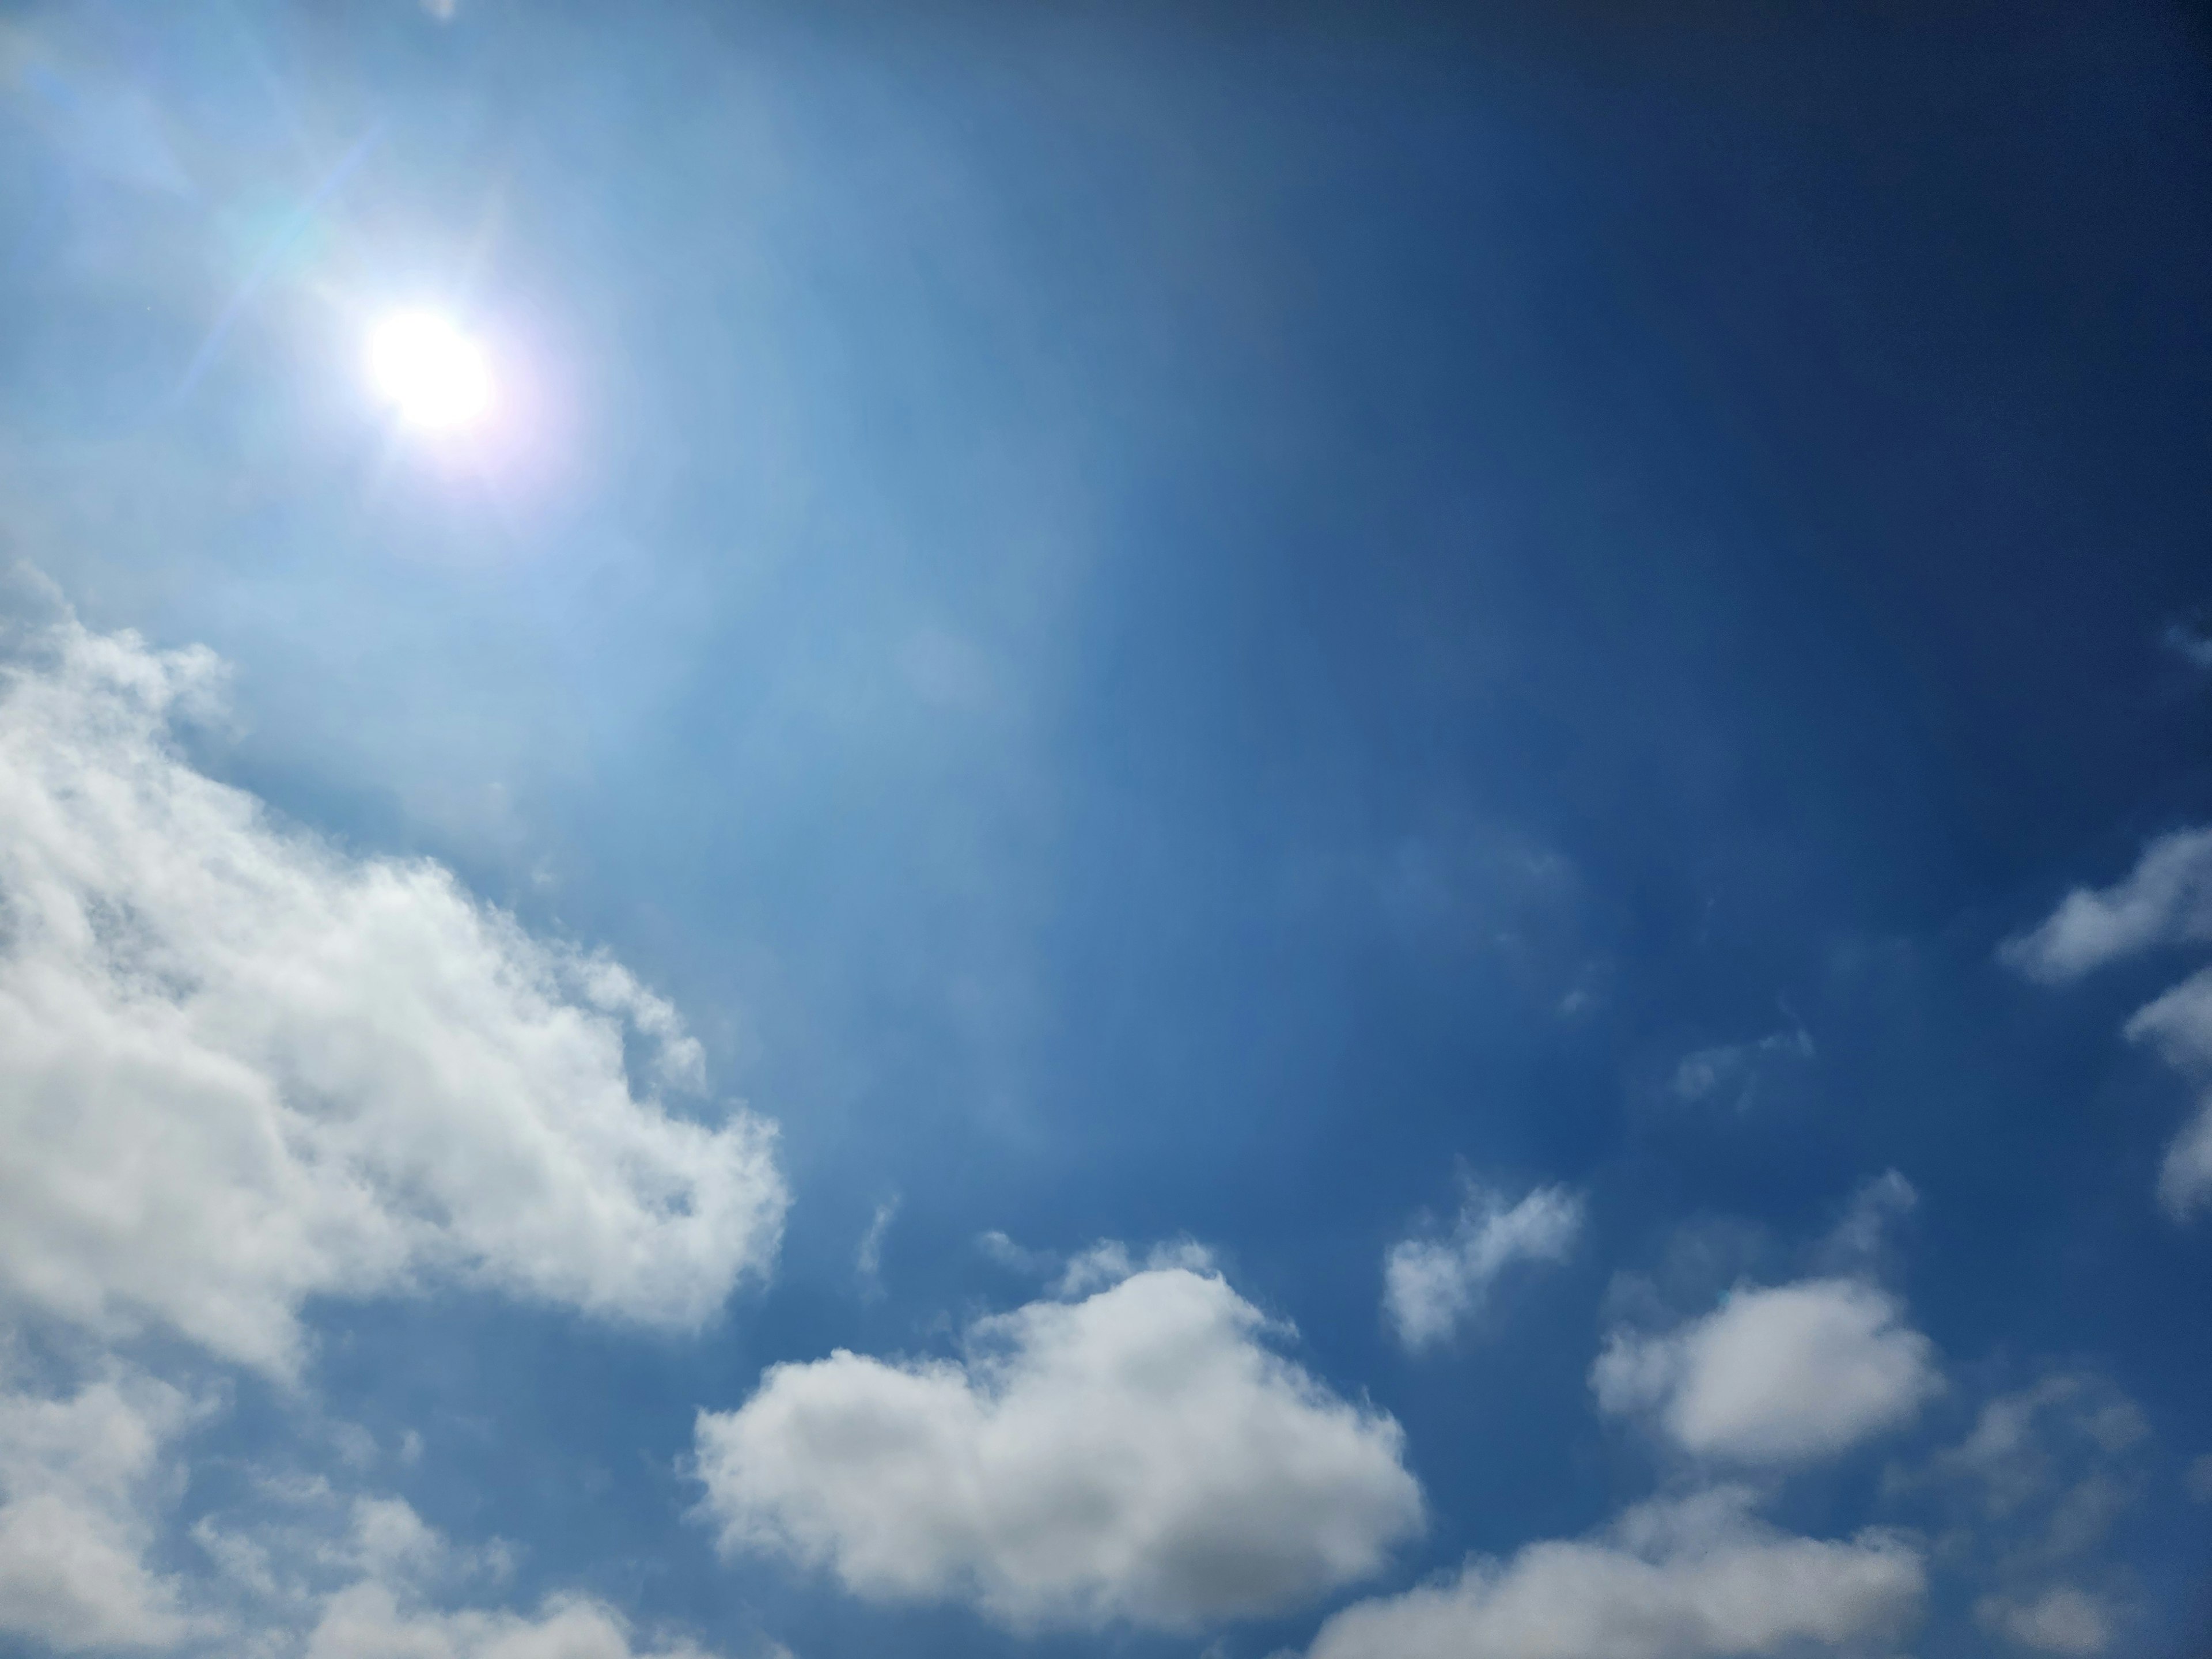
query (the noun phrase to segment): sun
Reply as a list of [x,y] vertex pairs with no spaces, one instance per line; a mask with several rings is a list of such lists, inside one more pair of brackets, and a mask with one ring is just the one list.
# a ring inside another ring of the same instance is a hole
[[368,337],[366,358],[371,386],[404,424],[428,433],[453,433],[475,425],[492,407],[494,386],[489,362],[483,348],[447,316],[428,309],[409,309],[389,313],[375,323]]

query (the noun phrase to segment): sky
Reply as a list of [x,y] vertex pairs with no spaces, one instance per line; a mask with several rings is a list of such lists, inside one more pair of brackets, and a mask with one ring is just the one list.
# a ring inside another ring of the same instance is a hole
[[0,15],[0,1654],[294,1659],[1936,1659],[2212,1652],[2212,19],[2184,4],[1004,3],[29,2]]

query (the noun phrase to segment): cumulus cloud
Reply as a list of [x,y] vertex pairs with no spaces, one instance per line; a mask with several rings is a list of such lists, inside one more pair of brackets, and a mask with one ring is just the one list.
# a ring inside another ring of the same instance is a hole
[[[2166,945],[2212,942],[2212,829],[2174,832],[2149,843],[2129,876],[2105,890],[2075,890],[2040,927],[2002,945],[2000,958],[2022,974],[2045,984],[2065,984],[2106,963]],[[2137,1012],[2125,1028],[2130,1041],[2148,1042],[2203,1091],[2197,1114],[2171,1144],[2160,1170],[2160,1201],[2176,1219],[2186,1219],[2212,1198],[2212,970],[2205,969]]]
[[1583,1200],[1562,1187],[1538,1188],[1511,1205],[1498,1193],[1470,1186],[1449,1238],[1407,1238],[1390,1246],[1384,1261],[1384,1308],[1405,1346],[1418,1351],[1449,1335],[1461,1321],[1480,1308],[1493,1281],[1516,1261],[1557,1261],[1565,1259],[1579,1236],[1584,1216]]
[[2036,929],[2006,942],[1999,950],[2003,962],[2031,978],[2046,984],[2065,984],[2115,960],[2172,943],[2212,940],[2212,829],[2173,832],[2150,842],[2129,876],[2106,890],[2075,889]]
[[1282,1332],[1202,1266],[1162,1264],[1139,1270],[1078,1302],[1040,1301],[971,1327],[963,1361],[883,1361],[840,1350],[822,1361],[774,1366],[740,1409],[699,1417],[696,1467],[725,1549],[761,1549],[829,1568],[854,1593],[882,1600],[968,1600],[1005,1625],[1097,1626],[1116,1620],[1167,1630],[1285,1608],[1372,1573],[1424,1522],[1421,1493],[1402,1462],[1402,1432],[1389,1415],[1345,1401],[1267,1345]]
[[1360,1602],[1329,1619],[1311,1645],[1311,1659],[1718,1659],[1722,1656],[1875,1650],[1899,1638],[1917,1619],[1926,1590],[1924,1563],[1905,1540],[1876,1530],[1836,1541],[1784,1534],[1753,1516],[1747,1491],[1729,1487],[1632,1509],[1596,1538],[1531,1544],[1508,1560],[1471,1559],[1457,1575],[1398,1595]]
[[1662,1334],[1615,1333],[1592,1368],[1591,1382],[1602,1410],[1650,1415],[1668,1437],[1689,1452],[1753,1463],[1790,1463],[1830,1455],[1872,1435],[1908,1423],[1942,1384],[1929,1340],[1905,1324],[1897,1299],[1874,1286],[1850,1279],[1817,1279],[1769,1288],[1737,1288],[1713,1312]]
[[181,1392],[137,1373],[118,1370],[66,1397],[0,1392],[0,1634],[27,1638],[61,1652],[149,1648],[177,1641],[197,1626],[184,1613],[179,1584],[149,1570],[143,1559],[151,1537],[152,1490],[166,1474],[166,1445],[191,1416],[191,1404]]
[[653,1084],[696,1088],[702,1061],[672,1008],[612,961],[536,939],[432,863],[358,857],[273,822],[253,798],[195,771],[171,738],[179,708],[210,693],[220,667],[205,652],[155,653],[131,635],[95,635],[67,617],[22,639],[0,685],[0,1293],[110,1336],[163,1323],[223,1357],[282,1374],[297,1366],[304,1298],[395,1291],[439,1273],[606,1316],[685,1328],[712,1316],[740,1274],[770,1263],[786,1200],[767,1126],[741,1113],[712,1127],[672,1114],[630,1079],[624,1044],[635,1042]]

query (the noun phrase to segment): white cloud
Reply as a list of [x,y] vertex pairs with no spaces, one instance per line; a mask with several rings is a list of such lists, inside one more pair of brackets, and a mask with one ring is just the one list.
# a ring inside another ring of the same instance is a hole
[[2148,844],[2133,871],[2119,883],[2101,890],[2075,889],[2039,927],[2006,942],[2000,949],[2001,960],[2028,977],[2046,984],[2064,984],[2120,957],[2176,942],[2212,940],[2212,829],[2172,832]]
[[[1098,1289],[1118,1284],[1132,1276],[1138,1270],[1126,1245],[1119,1240],[1104,1240],[1068,1258],[1053,1288],[1054,1294],[1064,1299],[1079,1297]],[[1206,1263],[1197,1264],[1197,1271],[1204,1272]]]
[[1358,1603],[1330,1619],[1314,1641],[1308,1659],[1677,1659],[1879,1649],[1902,1635],[1918,1617],[1926,1587],[1923,1559],[1902,1538],[1873,1530],[1844,1541],[1785,1535],[1752,1516],[1748,1492],[1727,1487],[1679,1501],[1650,1504],[1628,1511],[1605,1534],[1589,1540],[1531,1544],[1507,1561],[1473,1559],[1455,1577],[1399,1595]]
[[1116,1620],[1168,1629],[1284,1608],[1377,1571],[1393,1544],[1420,1530],[1423,1500],[1402,1460],[1402,1431],[1388,1415],[1346,1402],[1264,1344],[1269,1324],[1218,1276],[1189,1265],[1155,1265],[1075,1303],[1042,1301],[973,1326],[964,1361],[885,1362],[840,1351],[821,1362],[775,1365],[741,1409],[699,1416],[696,1467],[725,1549],[757,1548],[829,1567],[856,1594],[883,1600],[969,1599],[1008,1626],[1096,1626]]
[[2063,1375],[2049,1377],[2030,1388],[2000,1395],[1985,1403],[1966,1441],[1942,1454],[1937,1465],[1947,1473],[1970,1478],[1982,1487],[1990,1513],[2007,1516],[2038,1495],[2052,1483],[2051,1420],[2080,1401],[2087,1383],[2080,1376]]
[[66,619],[32,636],[0,686],[0,1292],[113,1337],[160,1322],[228,1358],[282,1374],[297,1364],[305,1297],[396,1291],[439,1273],[606,1316],[685,1328],[714,1314],[739,1274],[770,1263],[786,1200],[767,1126],[742,1114],[714,1128],[676,1116],[634,1091],[623,1060],[626,1034],[636,1035],[664,1085],[696,1087],[702,1061],[672,1009],[615,963],[536,939],[430,862],[359,858],[272,822],[252,797],[192,770],[170,741],[172,715],[210,690],[218,666],[204,652],[154,653],[129,634],[100,637]]
[[176,1583],[149,1571],[143,1559],[153,1530],[149,1513],[165,1469],[164,1445],[189,1419],[192,1408],[182,1393],[141,1375],[118,1370],[65,1398],[0,1393],[0,1634],[31,1638],[61,1652],[143,1648],[167,1644],[191,1632]]
[[252,1484],[252,1500],[240,1509],[203,1514],[191,1526],[189,1537],[216,1569],[216,1580],[200,1586],[204,1595],[253,1608],[257,1623],[317,1607],[335,1590],[363,1581],[414,1589],[437,1581],[459,1580],[504,1566],[509,1557],[502,1544],[481,1551],[459,1550],[401,1498],[338,1490],[325,1478],[295,1474],[263,1476]]
[[610,1607],[587,1598],[555,1597],[532,1618],[506,1611],[436,1612],[407,1607],[388,1585],[366,1581],[330,1598],[307,1644],[303,1659],[705,1659],[700,1650],[684,1641],[645,1648],[634,1646],[628,1626]]
[[1716,1311],[1661,1335],[1615,1333],[1593,1367],[1590,1381],[1603,1410],[1650,1414],[1672,1441],[1693,1454],[1759,1463],[1787,1463],[1832,1455],[1875,1433],[1904,1425],[1942,1385],[1929,1339],[1902,1322],[1903,1309],[1890,1295],[1856,1279],[1828,1279],[1732,1291]]
[[1538,1188],[1510,1206],[1499,1194],[1472,1187],[1462,1203],[1451,1237],[1445,1240],[1405,1239],[1390,1247],[1384,1261],[1384,1307],[1401,1341],[1410,1349],[1420,1349],[1447,1337],[1464,1317],[1480,1309],[1494,1279],[1516,1261],[1561,1261],[1571,1252],[1583,1225],[1585,1205],[1579,1195],[1557,1186]]
[[1966,1440],[1936,1455],[1933,1472],[1964,1483],[1978,1500],[1981,1529],[1996,1553],[1994,1564],[2014,1601],[2024,1605],[2063,1565],[2077,1582],[2119,1517],[2142,1493],[2154,1435],[2142,1411],[2110,1381],[2092,1371],[2050,1375],[2030,1387],[1998,1395],[1986,1402]]
[[1060,1257],[1053,1252],[1031,1249],[1021,1245],[1002,1231],[994,1229],[978,1235],[974,1242],[978,1250],[997,1265],[1010,1271],[1038,1277],[1050,1274],[1061,1266]]
[[2057,1586],[2023,1601],[1987,1596],[1976,1605],[1978,1621],[2018,1644],[2043,1652],[2075,1656],[2094,1655],[2105,1651],[2111,1644],[2113,1620],[2102,1599],[2073,1586]]
[[2159,1192],[2161,1202],[2176,1218],[2185,1218],[2212,1197],[2212,969],[2206,969],[2165,993],[2131,1018],[2124,1030],[2129,1040],[2150,1042],[2167,1062],[2208,1089],[2196,1115],[2170,1146],[2161,1167]]
[[702,1650],[681,1638],[641,1643],[617,1611],[590,1596],[556,1592],[530,1614],[511,1609],[441,1606],[440,1602],[510,1577],[514,1554],[501,1540],[473,1548],[461,1546],[424,1522],[403,1498],[341,1491],[318,1475],[264,1475],[256,1483],[258,1498],[233,1517],[203,1516],[191,1535],[217,1568],[218,1579],[198,1586],[205,1601],[228,1607],[221,1650],[299,1659],[708,1659]]
[[[2047,984],[2067,983],[2109,962],[2164,945],[2212,942],[2212,828],[2172,833],[2149,843],[2130,875],[2106,890],[2075,890],[2039,928],[2002,945],[2000,958],[2028,977]],[[2168,1062],[2205,1089],[2196,1115],[2171,1144],[2161,1168],[2160,1200],[2176,1219],[2185,1219],[2212,1198],[2212,969],[2207,969],[2173,988],[2133,1016],[2125,1029],[2130,1040],[2150,1042]]]
[[900,1198],[896,1194],[878,1204],[856,1252],[855,1270],[865,1291],[873,1294],[881,1294],[881,1256],[883,1243],[900,1206]]
[[1726,1095],[1735,1109],[1747,1112],[1756,1103],[1761,1080],[1775,1066],[1808,1063],[1817,1056],[1810,1034],[1800,1024],[1795,1024],[1749,1042],[1707,1047],[1686,1054],[1678,1064],[1668,1083],[1668,1091],[1677,1100],[1693,1102]]
[[1897,1224],[1918,1206],[1918,1192],[1900,1172],[1893,1169],[1863,1183],[1854,1194],[1845,1213],[1822,1247],[1823,1258],[1838,1263],[1863,1264],[1880,1259]]

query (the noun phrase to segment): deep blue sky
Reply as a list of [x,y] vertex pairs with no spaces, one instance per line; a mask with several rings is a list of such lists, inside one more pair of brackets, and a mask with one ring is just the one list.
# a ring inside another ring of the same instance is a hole
[[[1808,1533],[1948,1524],[1923,1480],[1991,1398],[2060,1371],[2095,1375],[2136,1402],[2154,1438],[2096,1565],[2135,1586],[2122,1651],[2196,1653],[2212,1525],[2183,1472],[2212,1449],[2212,1218],[2176,1219],[2154,1194],[2191,1091],[2119,1027],[2196,963],[2185,949],[2053,990],[1997,960],[2071,888],[2118,882],[2154,836],[2212,818],[2212,673],[2185,650],[2212,595],[2212,24],[2180,5],[1288,7],[1043,4],[578,7],[463,0],[453,19],[362,3],[18,6],[0,15],[0,552],[45,571],[89,627],[210,647],[233,665],[228,720],[184,733],[195,763],[357,853],[434,856],[536,933],[606,949],[679,1008],[705,1046],[713,1091],[776,1121],[793,1200],[779,1261],[702,1335],[636,1335],[478,1292],[311,1301],[313,1409],[425,1449],[385,1483],[456,1540],[514,1540],[514,1606],[574,1586],[730,1655],[1168,1654],[1302,1648],[1332,1602],[1214,1632],[1008,1634],[967,1607],[877,1606],[773,1556],[718,1562],[687,1470],[696,1409],[733,1410],[771,1362],[952,1351],[961,1322],[1040,1294],[974,1243],[988,1229],[1041,1251],[1197,1239],[1317,1378],[1397,1418],[1432,1518],[1370,1593],[1541,1538],[1583,1534],[1683,1472],[1592,1402],[1586,1376],[1633,1276],[1708,1249],[1688,1298],[1802,1276],[1861,1183],[1895,1168],[1920,1194],[1883,1270],[1949,1379],[1910,1427],[1780,1486],[1768,1513]],[[396,444],[358,384],[361,317],[428,295],[474,319],[526,374],[536,447],[472,467]],[[1588,1195],[1586,1231],[1565,1264],[1505,1279],[1481,1319],[1436,1352],[1406,1352],[1380,1310],[1382,1252],[1458,1200],[1462,1173],[1512,1194],[1559,1182]],[[309,1408],[247,1375],[195,1446],[161,1559]],[[2000,1652],[1965,1567],[1935,1572],[1918,1653]],[[1699,1100],[1673,1086],[1686,1055],[1771,1037]],[[896,1197],[875,1291],[853,1266],[875,1207]]]

